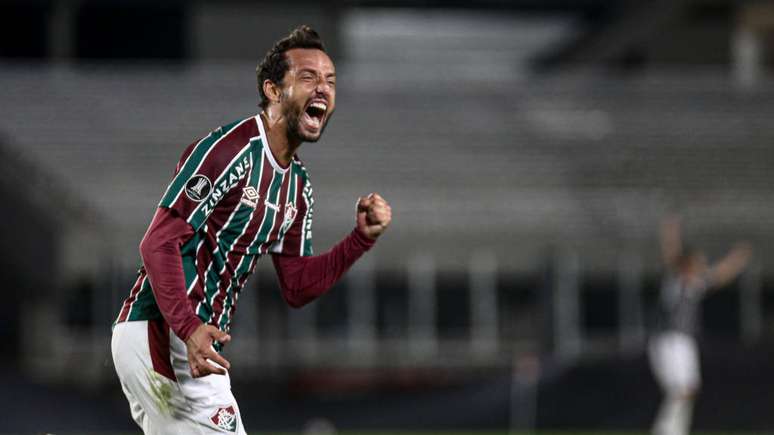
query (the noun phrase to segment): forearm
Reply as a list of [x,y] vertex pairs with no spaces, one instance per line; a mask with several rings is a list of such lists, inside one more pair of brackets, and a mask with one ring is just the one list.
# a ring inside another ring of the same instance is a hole
[[289,305],[295,308],[303,306],[327,292],[355,262],[359,258],[376,242],[355,229],[346,237],[338,243],[330,250],[320,255],[305,257],[297,257],[274,255],[272,257],[284,298]]
[[737,247],[733,250],[713,267],[710,272],[711,285],[716,288],[724,286],[728,284],[736,278],[744,270],[748,263],[751,255],[751,248],[745,244]]
[[180,247],[181,241],[185,240],[194,232],[185,221],[177,217],[167,209],[159,209],[154,217],[153,221],[140,246],[141,255],[158,306],[164,318],[176,335],[185,341],[202,322],[195,314],[188,301],[186,290]]
[[679,257],[682,253],[682,241],[679,217],[671,216],[666,218],[662,221],[660,235],[660,240],[662,255],[662,259],[665,265],[670,268],[676,267]]

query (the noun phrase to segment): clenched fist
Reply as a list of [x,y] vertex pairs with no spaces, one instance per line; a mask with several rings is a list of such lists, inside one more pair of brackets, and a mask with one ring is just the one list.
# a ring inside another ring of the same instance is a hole
[[377,193],[372,193],[364,197],[360,197],[357,204],[357,214],[356,218],[357,228],[368,237],[372,239],[378,238],[385,230],[391,221],[391,208],[387,202]]

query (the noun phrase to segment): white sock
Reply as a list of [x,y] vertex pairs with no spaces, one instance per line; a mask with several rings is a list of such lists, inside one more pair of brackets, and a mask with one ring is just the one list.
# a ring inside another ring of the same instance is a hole
[[663,400],[653,428],[654,435],[688,435],[692,418],[693,400],[684,396],[671,395],[667,395]]
[[693,398],[683,397],[678,400],[678,404],[676,413],[677,415],[676,419],[680,435],[688,435],[690,432],[690,428],[692,419],[693,403]]

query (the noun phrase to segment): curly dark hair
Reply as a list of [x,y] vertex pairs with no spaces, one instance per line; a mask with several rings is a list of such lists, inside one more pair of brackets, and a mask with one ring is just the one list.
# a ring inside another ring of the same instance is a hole
[[263,81],[269,80],[281,87],[283,78],[289,67],[285,54],[286,51],[296,48],[311,48],[320,50],[326,52],[319,34],[308,25],[301,25],[292,31],[289,35],[275,43],[273,47],[269,50],[256,69],[257,82],[261,100],[260,105],[264,110],[268,105],[269,101],[263,90]]

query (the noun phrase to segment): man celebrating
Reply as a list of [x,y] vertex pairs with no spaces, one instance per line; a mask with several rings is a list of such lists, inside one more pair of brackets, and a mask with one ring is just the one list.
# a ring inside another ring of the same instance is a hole
[[256,70],[262,113],[218,128],[186,149],[139,248],[144,262],[136,282],[122,306],[113,331],[112,350],[114,364],[133,417],[146,434],[177,434],[244,433],[238,406],[230,390],[229,363],[218,351],[230,340],[229,329],[241,289],[261,256],[271,254],[283,295],[289,306],[300,307],[325,293],[362,254],[370,248],[391,222],[391,207],[375,192],[357,200],[355,229],[327,253],[312,256],[311,235],[313,200],[309,175],[295,153],[303,142],[317,142],[335,108],[336,71],[316,31],[303,25],[275,44]]
[[744,270],[752,255],[751,247],[745,243],[740,243],[714,264],[708,264],[705,254],[700,251],[683,246],[680,221],[675,215],[662,221],[661,236],[662,256],[667,272],[662,284],[659,301],[659,321],[658,330],[650,340],[649,353],[652,370],[664,394],[652,431],[653,435],[689,435],[695,397],[701,385],[700,361],[696,337],[699,327],[700,303],[708,293],[722,288],[731,282]]

